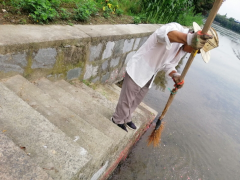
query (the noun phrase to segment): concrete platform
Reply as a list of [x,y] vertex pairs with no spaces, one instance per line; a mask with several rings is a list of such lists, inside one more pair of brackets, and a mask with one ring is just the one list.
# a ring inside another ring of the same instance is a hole
[[[110,121],[111,116],[115,109],[119,92],[118,87],[113,87],[100,85],[94,90],[77,80],[71,82],[71,84],[63,80],[52,82],[46,78],[42,78],[31,82],[19,75],[3,80],[0,84],[0,102],[1,106],[0,111],[1,114],[0,121],[2,125],[0,129],[5,134],[0,134],[0,143],[2,143],[4,148],[0,149],[0,156],[4,153],[5,160],[0,161],[0,163],[5,161],[8,156],[13,156],[3,171],[3,177],[10,173],[17,179],[34,176],[35,179],[61,179],[66,180],[81,179],[88,180],[106,179],[121,161],[125,158],[132,147],[146,130],[151,122],[155,118],[154,110],[148,109],[142,110],[138,109],[133,115],[133,120],[138,128],[136,131],[129,130],[128,134]],[[26,166],[20,167],[14,165],[15,159],[19,163],[26,162]],[[30,163],[32,166],[32,174],[25,171]],[[10,154],[5,153],[10,151]]]

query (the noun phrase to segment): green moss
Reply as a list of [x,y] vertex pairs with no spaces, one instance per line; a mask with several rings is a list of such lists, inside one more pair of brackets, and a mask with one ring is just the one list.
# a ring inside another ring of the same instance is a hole
[[65,59],[64,54],[63,52],[59,52],[58,56],[57,57],[56,62],[53,68],[52,73],[53,74],[64,74],[64,77],[66,77],[68,71],[75,68],[82,68],[83,70],[85,63],[81,61],[80,61],[76,64],[67,64],[64,59]]
[[33,71],[32,67],[31,69],[32,63],[32,57],[33,51],[29,51],[27,54],[27,65],[24,69],[23,77],[24,76],[26,78],[30,77],[30,75]]
[[56,59],[56,60],[55,64],[53,68],[52,74],[61,74],[63,73],[65,77],[66,75],[67,67],[65,66],[64,59],[64,55],[61,51],[61,53],[59,53]]

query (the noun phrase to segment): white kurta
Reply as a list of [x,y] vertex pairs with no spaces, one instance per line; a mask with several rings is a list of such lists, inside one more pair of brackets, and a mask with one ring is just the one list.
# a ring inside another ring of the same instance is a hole
[[[129,75],[134,81],[138,86],[143,87],[154,75],[154,77],[149,87],[150,88],[155,77],[157,73],[163,69],[166,73],[166,77],[171,71],[175,70],[176,71],[175,67],[179,64],[178,63],[185,53],[181,48],[183,44],[179,43],[171,43],[167,35],[170,31],[179,31],[184,33],[188,33],[189,29],[183,28],[180,24],[176,23],[170,23],[165,25],[164,25],[155,31],[139,49],[128,62],[126,70]],[[178,56],[176,55],[179,50]]]

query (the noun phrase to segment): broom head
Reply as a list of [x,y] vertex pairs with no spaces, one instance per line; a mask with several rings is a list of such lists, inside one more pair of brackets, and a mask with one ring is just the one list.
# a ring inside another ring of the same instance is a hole
[[[151,134],[148,139],[148,145],[149,147],[152,143],[154,147],[155,147],[159,146],[161,138],[161,134],[164,128],[164,122],[161,122],[161,120],[160,120],[159,119],[155,128]],[[158,128],[159,120],[160,122],[160,123],[159,127]]]

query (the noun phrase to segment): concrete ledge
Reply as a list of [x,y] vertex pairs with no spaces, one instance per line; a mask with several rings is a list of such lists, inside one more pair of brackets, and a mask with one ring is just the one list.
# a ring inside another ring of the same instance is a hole
[[19,44],[36,43],[40,42],[44,42],[60,40],[64,40],[75,39],[86,38],[90,37],[79,29],[74,27],[75,26],[52,25],[47,26],[25,25],[3,25],[5,26],[1,26],[0,31],[1,36],[0,37],[0,46]]
[[23,50],[29,48],[33,48],[34,46],[39,47],[49,47],[58,45],[63,42],[68,43],[75,40],[86,39],[90,40],[90,37],[82,31],[79,29],[71,26],[55,25],[44,26],[28,25],[2,25],[0,28],[0,35],[1,33],[0,40],[0,53],[2,54]]
[[60,41],[68,43],[74,40],[81,39],[89,40],[90,38],[99,37],[125,36],[128,35],[140,35],[142,34],[149,35],[159,27],[159,25],[145,24],[133,25],[135,24],[128,24],[126,25],[76,25],[72,26],[64,25],[42,25],[44,26],[36,25],[0,25],[0,48],[1,46],[0,53],[2,54],[9,53],[17,50],[16,47],[23,49],[22,45],[24,46],[29,43],[29,48],[35,44],[38,43],[44,46],[53,46],[55,41],[58,45]]

